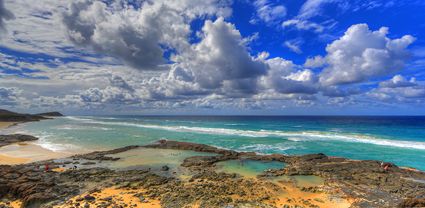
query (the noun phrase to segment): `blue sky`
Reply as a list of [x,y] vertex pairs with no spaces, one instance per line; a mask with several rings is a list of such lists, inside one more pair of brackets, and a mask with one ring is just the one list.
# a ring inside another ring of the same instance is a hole
[[30,0],[0,0],[0,108],[31,112],[58,110],[70,114],[202,114],[333,115],[372,114],[423,115],[425,96],[425,12],[425,2],[417,0],[398,1],[360,0],[351,1],[339,0],[307,0],[303,1],[261,0],[210,0],[201,2],[181,0],[118,0],[102,1],[90,0],[64,1],[44,0],[35,6]]

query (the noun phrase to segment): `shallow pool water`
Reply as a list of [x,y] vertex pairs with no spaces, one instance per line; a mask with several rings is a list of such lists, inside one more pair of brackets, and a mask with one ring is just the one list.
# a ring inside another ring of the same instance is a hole
[[213,156],[217,154],[199,152],[183,150],[162,149],[144,148],[137,148],[124,152],[107,156],[118,157],[122,159],[115,161],[111,163],[112,168],[123,169],[136,169],[139,167],[151,168],[153,170],[160,170],[162,166],[168,166],[172,170],[177,169],[184,160],[186,158],[194,156]]
[[241,159],[243,160],[230,160],[217,163],[217,170],[220,172],[232,173],[236,173],[245,177],[249,177],[251,178],[255,177],[263,172],[268,169],[280,169],[284,168],[284,163],[277,161],[262,161],[246,159]]
[[291,182],[295,183],[296,186],[301,187],[312,187],[317,186],[324,185],[324,179],[318,176],[310,175],[304,175],[286,176],[285,175],[283,176],[274,177],[273,176],[272,181],[276,182],[280,182],[282,181],[287,182]]

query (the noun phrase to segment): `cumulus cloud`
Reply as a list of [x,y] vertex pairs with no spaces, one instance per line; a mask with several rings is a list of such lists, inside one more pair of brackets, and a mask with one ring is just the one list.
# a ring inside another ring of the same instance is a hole
[[[22,0],[6,4],[17,17],[12,23],[16,26],[13,33],[1,40],[4,46],[28,55],[17,57],[13,54],[0,54],[0,67],[7,69],[0,72],[1,85],[0,90],[0,102],[10,106],[28,104],[35,109],[61,106],[65,108],[86,109],[108,107],[112,109],[155,109],[162,114],[161,109],[189,109],[189,113],[193,108],[214,109],[277,109],[295,106],[310,106],[319,103],[333,105],[347,103],[353,103],[367,92],[368,96],[378,98],[417,100],[423,99],[425,90],[422,82],[397,75],[390,80],[381,82],[377,88],[372,89],[382,76],[386,77],[402,69],[409,55],[406,47],[414,40],[410,35],[397,39],[389,39],[385,28],[372,32],[365,26],[354,25],[340,38],[327,46],[327,55],[308,58],[302,66],[264,51],[259,53],[250,48],[251,42],[258,38],[258,33],[244,37],[235,25],[225,18],[231,14],[230,0],[182,1],[162,0],[133,1],[131,5],[122,0],[110,1],[77,0],[66,6],[66,1],[44,0],[42,6],[28,7],[30,0]],[[285,17],[283,7],[265,0],[254,1],[257,11],[255,19],[270,24],[280,23]],[[296,27],[303,30],[323,31],[326,24],[311,22],[306,8],[304,18],[294,19],[283,22],[283,27]],[[301,53],[302,40],[290,39],[283,43],[297,53]],[[60,20],[66,30],[66,34],[61,34],[56,20]],[[362,82],[375,79],[373,83],[365,87]],[[30,31],[28,25],[40,26]],[[146,70],[163,68],[168,70]],[[196,19],[196,27],[191,26]]]
[[20,95],[21,91],[16,88],[0,87],[0,106],[12,106],[18,104],[19,99],[18,96]]
[[63,13],[63,22],[67,29],[67,34],[71,41],[81,46],[90,46],[98,52],[116,57],[133,67],[146,70],[153,69],[158,69],[158,65],[165,63],[164,57],[164,51],[170,49],[181,52],[189,47],[188,36],[191,33],[189,24],[194,18],[211,15],[229,15],[229,9],[225,6],[227,1],[213,0],[197,2],[191,1],[179,1],[179,2],[168,0],[143,2],[139,9],[127,4],[118,8],[111,6],[102,1],[82,0],[71,2],[67,12]]
[[192,76],[194,81],[204,88],[211,89],[222,87],[224,81],[229,81],[255,78],[266,73],[267,69],[267,65],[260,61],[255,60],[249,53],[244,40],[240,33],[233,24],[225,22],[223,18],[219,18],[214,21],[207,20],[202,28],[201,39],[199,43],[192,46],[190,52],[175,57],[175,61],[183,68],[190,71],[188,76]]
[[251,19],[250,22],[253,23],[257,23],[259,19],[260,20],[268,24],[274,24],[280,21],[285,17],[287,13],[287,8],[283,5],[276,5],[268,0],[254,0],[253,4],[256,10],[256,18]]
[[371,97],[376,98],[380,100],[392,102],[393,101],[411,102],[412,100],[420,102],[420,101],[424,101],[425,97],[425,86],[423,82],[419,82],[413,77],[409,80],[404,77],[400,75],[395,75],[392,79],[385,81],[380,82],[378,88],[370,90],[367,94]]
[[14,14],[12,12],[5,8],[4,1],[5,0],[0,0],[0,30],[4,30],[5,28],[5,22],[3,21],[8,20],[9,20],[14,18]]
[[388,28],[383,27],[376,31],[371,31],[367,24],[358,24],[350,27],[341,38],[333,42],[326,47],[327,54],[326,59],[328,66],[324,69],[320,75],[320,82],[325,85],[334,85],[360,82],[374,78],[378,76],[391,74],[400,70],[403,68],[410,55],[407,48],[416,38],[406,35],[398,39],[391,39],[387,37],[388,32]]
[[274,58],[266,61],[270,67],[267,75],[260,78],[261,87],[262,86],[266,89],[272,89],[279,93],[288,94],[298,94],[296,93],[305,94],[313,94],[317,92],[317,87],[316,89],[315,83],[317,79],[313,72],[309,70],[298,70],[296,65],[291,61],[285,60],[281,58]]
[[400,75],[396,75],[391,79],[386,81],[380,82],[379,86],[383,88],[391,88],[406,87],[415,86],[417,85],[416,80],[415,78],[410,78],[412,79],[408,80],[404,77]]
[[326,59],[323,57],[319,55],[317,56],[315,56],[311,58],[307,58],[307,59],[304,64],[305,67],[310,68],[316,68],[323,67],[326,63]]

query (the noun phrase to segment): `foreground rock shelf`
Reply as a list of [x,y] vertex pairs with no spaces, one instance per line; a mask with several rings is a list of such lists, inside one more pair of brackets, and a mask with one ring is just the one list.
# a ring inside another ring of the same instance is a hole
[[[0,166],[0,197],[4,201],[9,201],[7,206],[18,204],[23,207],[124,207],[123,200],[127,207],[245,207],[289,207],[297,205],[299,207],[335,207],[338,203],[353,207],[415,207],[425,206],[425,173],[413,170],[400,168],[393,164],[386,172],[379,161],[359,161],[327,156],[323,154],[316,154],[297,156],[290,156],[278,154],[268,155],[260,155],[250,152],[238,152],[216,148],[207,145],[161,140],[156,143],[143,146],[130,146],[108,151],[95,152],[58,160],[52,160],[14,166]],[[191,156],[184,159],[179,168],[185,169],[185,175],[180,175],[168,166],[164,166],[157,170],[141,166],[137,168],[127,169],[111,168],[114,163],[120,161],[119,154],[140,148],[187,150],[208,153],[212,155]],[[256,179],[242,177],[236,174],[217,172],[216,164],[222,161],[245,159],[261,161],[279,161],[285,163],[284,168],[267,170],[258,175]],[[275,181],[280,176],[298,176],[300,175],[312,175],[322,177],[324,185],[308,187],[299,187],[291,181]],[[308,196],[307,198],[293,197],[297,192],[299,196]],[[47,163],[49,171],[45,171]],[[114,197],[119,194],[121,198]]]

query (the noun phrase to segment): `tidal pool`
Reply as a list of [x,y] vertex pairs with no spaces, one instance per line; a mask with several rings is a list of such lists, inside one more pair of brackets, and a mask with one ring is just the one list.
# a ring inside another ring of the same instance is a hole
[[282,176],[274,177],[273,176],[272,181],[277,182],[282,182],[280,181],[287,182],[291,182],[295,183],[296,186],[301,187],[311,187],[324,185],[324,181],[322,177],[311,175],[303,175],[285,176],[286,175]]
[[107,156],[122,158],[118,160],[111,163],[111,168],[124,169],[136,169],[139,167],[151,168],[151,170],[160,170],[164,166],[168,166],[172,170],[176,170],[184,160],[186,158],[194,156],[213,156],[217,154],[191,151],[187,150],[158,149],[150,148],[139,148]]
[[285,164],[283,162],[275,161],[263,161],[246,159],[242,159],[240,160],[230,160],[217,163],[216,165],[219,172],[234,173],[236,173],[245,177],[254,178],[268,169],[280,169],[284,168]]

